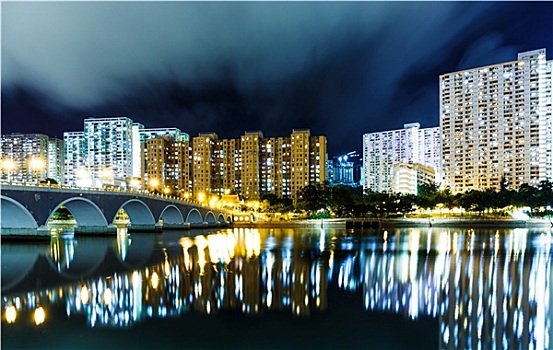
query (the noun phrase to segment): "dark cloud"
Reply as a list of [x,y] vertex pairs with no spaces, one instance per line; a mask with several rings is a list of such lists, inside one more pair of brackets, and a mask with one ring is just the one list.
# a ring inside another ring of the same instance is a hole
[[362,133],[402,127],[404,123],[418,121],[425,127],[438,125],[438,75],[448,72],[515,59],[517,52],[545,47],[551,56],[553,49],[553,3],[544,2],[176,2],[4,2],[2,6],[2,132],[39,132],[60,136],[63,131],[81,130],[83,118],[93,115],[127,115],[149,127],[176,126],[194,136],[199,132],[214,131],[222,137],[237,137],[247,130],[262,130],[266,136],[286,135],[294,128],[310,128],[313,134],[327,135],[330,153],[361,148]]

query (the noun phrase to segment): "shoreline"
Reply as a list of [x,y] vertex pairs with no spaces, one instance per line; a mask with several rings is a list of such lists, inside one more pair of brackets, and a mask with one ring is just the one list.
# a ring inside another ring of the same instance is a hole
[[311,219],[280,221],[235,222],[232,226],[239,227],[255,227],[268,228],[272,227],[285,228],[309,227],[330,228],[391,228],[414,227],[451,227],[468,228],[472,227],[477,228],[549,228],[553,229],[553,223],[547,219],[530,219],[526,220],[506,219],[470,218],[392,218],[348,219]]

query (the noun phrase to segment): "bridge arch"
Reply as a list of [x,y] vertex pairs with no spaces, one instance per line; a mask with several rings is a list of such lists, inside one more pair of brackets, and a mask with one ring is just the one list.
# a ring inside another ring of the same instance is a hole
[[[136,199],[132,199],[123,203],[117,211],[117,212],[122,209],[126,212],[129,218],[131,225],[154,225],[156,222],[153,214],[149,207],[143,201]],[[115,216],[112,220],[112,223],[115,219]]]
[[205,222],[211,223],[215,223],[216,222],[215,215],[214,216],[213,212],[209,211],[208,213],[207,211],[205,218]]
[[201,213],[197,209],[193,208],[195,209],[191,209],[188,214],[186,220],[186,222],[193,223],[201,223],[205,222],[203,221]]
[[0,199],[1,214],[0,219],[3,227],[15,228],[20,229],[37,229],[38,225],[36,221],[30,212],[21,204],[15,200],[11,198],[0,195]]
[[160,215],[160,219],[163,220],[164,225],[165,224],[183,224],[184,222],[185,221],[181,212],[175,205],[167,205],[163,210]]
[[226,221],[224,216],[222,213],[218,215],[217,221],[221,223],[225,223]]
[[50,212],[47,221],[43,224],[47,224],[52,216],[61,206],[65,206],[71,213],[77,222],[77,225],[81,227],[94,226],[94,227],[107,226],[108,223],[101,210],[96,204],[87,198],[79,197],[72,197],[58,204],[54,210]]

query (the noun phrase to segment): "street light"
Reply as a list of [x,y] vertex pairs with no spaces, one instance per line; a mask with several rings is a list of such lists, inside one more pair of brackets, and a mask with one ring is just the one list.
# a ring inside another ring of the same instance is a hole
[[34,173],[35,171],[36,173],[36,181],[37,185],[39,183],[40,173],[43,169],[44,168],[44,164],[43,160],[39,157],[33,157],[30,162],[30,166]]
[[11,159],[6,159],[2,161],[2,167],[8,174],[8,181],[11,185],[12,176],[12,172],[15,168],[15,162]]
[[157,190],[157,188],[159,185],[160,184],[158,179],[154,178],[153,178],[149,180],[149,185],[150,189]]

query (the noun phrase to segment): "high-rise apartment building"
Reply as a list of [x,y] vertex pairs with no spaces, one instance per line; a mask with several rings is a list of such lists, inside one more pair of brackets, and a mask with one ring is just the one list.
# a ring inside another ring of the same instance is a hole
[[125,117],[118,117],[114,118],[87,118],[84,122],[84,134],[87,152],[85,157],[87,165],[86,171],[88,171],[93,187],[101,187],[103,183],[114,184],[114,182],[123,183],[133,175],[133,126],[134,122],[129,118]]
[[290,185],[291,177],[291,160],[290,137],[279,137],[275,138],[264,138],[262,141],[260,156],[260,191],[264,194],[272,193],[280,197],[288,197],[292,194]]
[[64,143],[62,139],[50,138],[48,141],[48,146],[47,175],[48,179],[52,179],[61,184],[63,183],[64,173]]
[[412,164],[419,163],[437,170],[440,169],[440,159],[439,155],[440,145],[439,127],[420,129],[420,123],[410,123],[404,125],[403,129],[379,132],[368,133],[363,136],[363,158],[364,180],[364,189],[368,189],[379,192],[390,192],[394,191],[394,166],[398,164]]
[[87,168],[86,153],[86,143],[83,131],[78,132],[64,132],[63,136],[64,146],[64,184],[82,187],[89,187],[91,182],[88,173],[85,169]]
[[212,150],[213,152],[212,177],[211,192],[220,195],[235,193],[241,193],[240,171],[241,169],[241,154],[240,139],[215,139]]
[[213,162],[214,156],[213,151],[215,142],[218,138],[217,133],[200,133],[199,136],[193,138],[192,145],[192,160],[193,194],[197,199],[202,200],[206,199],[212,192],[212,184]]
[[176,140],[171,136],[163,136],[148,139],[142,143],[142,188],[170,195],[184,197],[188,197],[191,191],[190,184],[190,165],[189,141],[181,139]]
[[73,185],[81,187],[101,187],[106,185],[126,187],[134,177],[135,181],[143,176],[142,157],[143,143],[150,139],[160,137],[169,136],[176,142],[182,142],[189,139],[189,135],[176,128],[159,128],[145,129],[143,125],[127,117],[103,117],[101,118],[88,118],[84,120],[84,132],[64,132],[64,142],[65,154],[64,158],[65,172],[64,182],[69,185]]
[[241,147],[242,153],[241,161],[242,159],[241,174],[241,194],[248,199],[260,199],[260,169],[261,171],[260,162],[260,154],[263,135],[261,131],[250,131],[241,136]]
[[1,180],[16,183],[36,183],[47,178],[49,171],[49,150],[48,145],[49,139],[47,135],[41,134],[15,134],[2,135],[0,148],[1,148],[2,169],[1,176]]
[[551,103],[551,81],[552,61],[547,61],[545,49],[518,53],[517,60],[440,75],[440,126],[443,137],[442,142],[443,186],[449,186],[453,193],[463,192],[473,189],[500,188],[503,181],[509,188],[517,189],[523,184],[537,185],[541,180],[552,180],[553,159],[552,148],[553,133]]
[[298,191],[309,184],[324,183],[326,179],[326,138],[322,136],[310,136],[309,130],[294,131],[290,137],[264,138],[261,131],[248,131],[238,139],[218,139],[216,134],[212,133],[202,134],[193,138],[193,168],[192,172],[194,187],[193,191],[195,197],[201,196],[205,199],[207,195],[216,194],[234,193],[239,194],[250,200],[260,199],[262,195],[271,193],[281,197],[296,196]]

